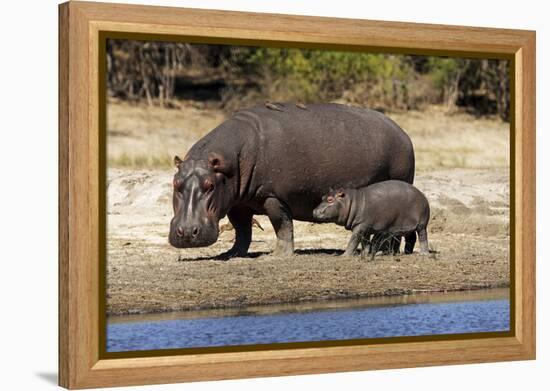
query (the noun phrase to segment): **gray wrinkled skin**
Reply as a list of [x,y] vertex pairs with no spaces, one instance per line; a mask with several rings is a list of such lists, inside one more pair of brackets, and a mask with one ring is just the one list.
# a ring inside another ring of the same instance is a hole
[[412,183],[414,178],[415,164],[413,147],[409,137],[399,126],[382,114],[372,110],[336,104],[311,104],[304,109],[290,103],[276,103],[279,111],[260,105],[239,112],[206,135],[193,146],[183,160],[176,156],[175,163],[178,170],[174,177],[174,216],[170,225],[169,242],[179,248],[211,245],[217,240],[220,219],[227,215],[236,232],[234,247],[220,256],[226,258],[246,255],[251,241],[251,221],[254,214],[268,216],[276,232],[277,242],[274,254],[288,256],[293,253],[293,219],[316,222],[312,212],[330,188],[343,187],[358,188],[389,179],[397,179]]
[[322,201],[313,212],[313,216],[319,221],[336,223],[353,232],[345,252],[344,257],[353,255],[359,244],[362,243],[362,253],[368,252],[368,238],[373,234],[390,234],[395,237],[406,236],[405,253],[409,254],[413,252],[417,233],[420,243],[420,254],[429,254],[427,234],[427,227],[430,216],[429,204],[424,194],[412,185],[402,181],[390,180],[379,182],[360,189],[352,189],[348,188],[331,191],[323,197]]

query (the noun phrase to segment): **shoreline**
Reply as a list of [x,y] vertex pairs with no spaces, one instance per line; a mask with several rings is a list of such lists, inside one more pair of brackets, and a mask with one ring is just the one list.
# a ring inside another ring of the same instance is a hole
[[410,304],[489,300],[509,299],[510,293],[509,286],[478,288],[455,290],[412,291],[399,294],[357,297],[345,299],[332,298],[284,303],[254,304],[221,308],[206,308],[165,311],[131,314],[111,314],[107,316],[107,322],[112,323],[120,323],[150,321],[222,317],[242,315],[268,315],[282,313],[345,309],[360,307],[368,307]]
[[[416,295],[433,295],[451,293],[484,291],[488,289],[509,288],[508,261],[504,254],[481,261],[469,259],[461,260],[438,257],[424,257],[417,254],[396,256],[377,256],[374,261],[363,260],[359,257],[342,257],[329,254],[297,255],[291,258],[278,259],[266,254],[255,258],[238,258],[227,262],[207,260],[172,260],[170,265],[149,268],[149,276],[158,281],[143,281],[144,285],[123,283],[108,289],[107,302],[107,316],[117,316],[240,309],[257,306],[297,305],[363,299],[400,298]],[[169,275],[164,274],[164,270],[169,270]]]

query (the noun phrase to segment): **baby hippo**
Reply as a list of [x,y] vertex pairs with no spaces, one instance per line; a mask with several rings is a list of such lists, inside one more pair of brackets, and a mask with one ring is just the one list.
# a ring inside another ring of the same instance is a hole
[[313,212],[313,217],[322,222],[333,222],[353,232],[343,256],[351,256],[361,242],[363,255],[366,250],[366,244],[371,234],[389,234],[398,238],[405,235],[405,253],[409,254],[413,252],[417,232],[421,247],[420,254],[429,254],[427,230],[430,214],[429,204],[424,194],[411,184],[396,180],[383,181],[358,189],[346,189],[332,190],[322,198],[322,201]]

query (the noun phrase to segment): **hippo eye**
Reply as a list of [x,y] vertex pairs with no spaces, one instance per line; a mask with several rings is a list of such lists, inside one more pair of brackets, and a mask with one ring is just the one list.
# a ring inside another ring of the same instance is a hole
[[327,198],[327,202],[329,203],[333,203],[335,201],[334,197],[330,196],[328,197]]
[[206,178],[202,183],[202,188],[205,193],[214,189],[214,185],[213,181],[209,178]]

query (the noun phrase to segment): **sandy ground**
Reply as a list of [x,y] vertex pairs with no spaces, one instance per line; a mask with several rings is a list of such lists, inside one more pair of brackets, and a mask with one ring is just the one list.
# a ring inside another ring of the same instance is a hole
[[233,259],[227,262],[210,259],[232,246],[234,231],[223,232],[218,242],[208,248],[174,249],[167,242],[168,223],[171,217],[171,171],[110,169],[109,173],[108,230],[108,312],[113,314],[213,308],[413,293],[420,291],[458,290],[507,286],[509,282],[508,225],[508,172],[502,169],[485,170],[467,169],[439,170],[418,177],[416,184],[427,196],[431,203],[432,217],[429,227],[430,247],[438,253],[427,255],[376,256],[373,260],[340,256],[349,238],[349,232],[333,224],[294,223],[297,255],[290,258],[276,258],[269,255],[275,244],[275,234],[266,216],[256,217],[266,231],[254,230],[250,258]]
[[[109,105],[108,166],[107,310],[109,314],[131,314],[244,306],[407,294],[416,292],[462,290],[509,286],[509,224],[508,125],[492,119],[475,119],[464,114],[448,116],[436,108],[420,113],[393,114],[393,118],[405,128],[413,140],[417,158],[416,186],[426,194],[432,210],[428,233],[433,253],[429,256],[412,255],[378,256],[373,260],[340,256],[349,238],[349,232],[333,224],[314,224],[295,221],[295,257],[277,258],[270,255],[277,239],[266,216],[257,216],[265,231],[254,229],[250,257],[220,261],[211,258],[231,247],[235,231],[222,232],[217,243],[209,247],[193,249],[175,249],[166,242],[171,216],[171,181],[174,170],[169,164],[173,153],[184,154],[192,142],[224,118],[220,112],[190,108],[184,111],[141,108],[122,105]],[[154,135],[148,149],[146,134]]]

